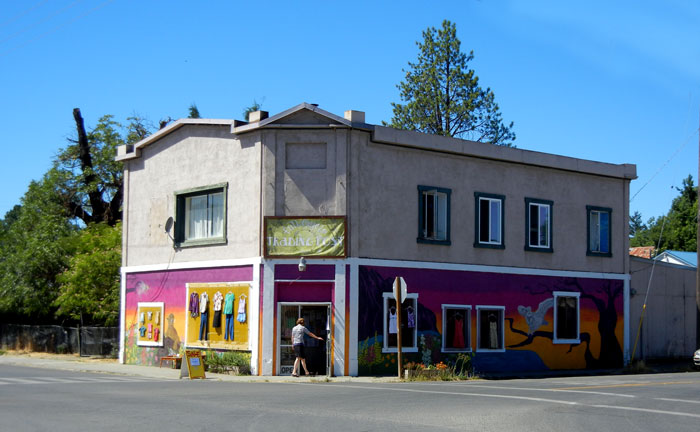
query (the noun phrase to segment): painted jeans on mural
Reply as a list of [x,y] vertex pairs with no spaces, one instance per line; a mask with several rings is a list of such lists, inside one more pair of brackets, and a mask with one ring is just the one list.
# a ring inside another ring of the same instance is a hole
[[225,334],[224,338],[225,340],[229,340],[229,336],[230,336],[230,340],[234,340],[233,336],[234,336],[233,332],[234,322],[233,314],[226,314],[225,317]]
[[200,321],[199,340],[207,340],[208,338],[208,312],[202,312],[200,315]]

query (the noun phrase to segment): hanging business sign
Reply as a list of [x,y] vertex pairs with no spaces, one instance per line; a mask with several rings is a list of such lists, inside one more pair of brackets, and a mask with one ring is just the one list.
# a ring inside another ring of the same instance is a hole
[[342,216],[329,216],[325,217],[265,217],[265,226],[264,248],[266,257],[278,258],[287,257],[311,257],[342,258],[346,256],[346,218]]

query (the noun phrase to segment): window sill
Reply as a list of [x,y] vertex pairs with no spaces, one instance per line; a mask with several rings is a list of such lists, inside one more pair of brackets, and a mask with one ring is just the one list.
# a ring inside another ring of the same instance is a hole
[[[413,353],[418,352],[418,348],[416,347],[402,347],[402,353]],[[382,348],[382,353],[396,353],[398,352],[397,348]]]
[[176,241],[175,246],[177,248],[183,248],[194,247],[216,245],[220,245],[228,243],[225,238],[210,238],[208,239],[191,240],[178,243]]
[[579,344],[581,343],[580,338],[578,339],[555,339],[553,340],[553,344]]
[[494,249],[505,249],[505,245],[503,244],[480,243],[478,242],[473,245],[475,248]]
[[527,245],[524,248],[525,251],[539,252],[548,253],[553,253],[553,248],[551,247],[535,247]]
[[596,252],[588,250],[586,254],[587,256],[602,257],[612,257],[612,253],[610,252]]
[[418,237],[417,240],[418,243],[425,244],[446,245],[451,245],[451,241],[449,240],[441,240],[433,239]]
[[477,348],[476,352],[479,353],[505,353],[505,348],[495,349],[489,349],[481,348]]
[[456,348],[442,348],[441,352],[446,353],[461,353],[472,352],[472,350],[469,346],[469,348],[460,349]]

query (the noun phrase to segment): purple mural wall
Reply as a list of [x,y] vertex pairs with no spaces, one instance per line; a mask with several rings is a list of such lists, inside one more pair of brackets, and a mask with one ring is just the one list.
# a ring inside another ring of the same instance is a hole
[[[391,292],[394,278],[401,275],[407,283],[409,293],[417,294],[416,308],[416,352],[405,354],[406,361],[424,363],[453,362],[457,352],[474,351],[473,365],[477,371],[524,371],[620,367],[623,363],[623,281],[618,279],[575,278],[442,270],[361,266],[359,272],[358,366],[360,375],[396,374],[396,355],[383,348],[385,336],[391,339],[391,313],[384,317],[386,297],[382,294]],[[577,340],[571,343],[562,342],[561,338],[555,344],[555,331],[561,334],[566,323],[578,321]],[[462,319],[461,315],[470,315],[465,326],[455,326],[455,318]],[[562,320],[568,310],[576,311],[578,315],[567,321]],[[555,329],[554,316],[557,307],[560,323]],[[494,337],[494,346],[483,345],[490,336]],[[461,349],[454,349],[457,338],[466,341],[458,345]],[[567,309],[566,299],[572,303],[572,309]],[[559,296],[555,305],[555,293]],[[468,334],[462,339],[462,331]]]

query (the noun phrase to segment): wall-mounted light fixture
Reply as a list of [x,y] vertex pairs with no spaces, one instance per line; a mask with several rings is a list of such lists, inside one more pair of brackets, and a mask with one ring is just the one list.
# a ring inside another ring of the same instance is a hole
[[301,257],[299,261],[298,268],[299,272],[303,272],[306,271],[307,263],[306,264],[306,259],[303,257]]

